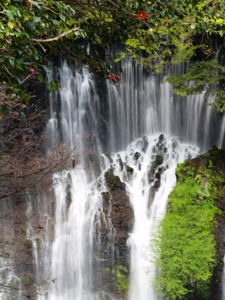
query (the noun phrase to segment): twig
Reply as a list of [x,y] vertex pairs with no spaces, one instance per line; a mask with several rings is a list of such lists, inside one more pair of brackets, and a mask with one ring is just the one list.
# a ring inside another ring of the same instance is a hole
[[71,33],[80,29],[80,27],[75,27],[77,28],[74,28],[68,31],[64,32],[53,38],[45,39],[33,39],[33,41],[40,43],[45,43],[54,41],[58,41],[61,38]]

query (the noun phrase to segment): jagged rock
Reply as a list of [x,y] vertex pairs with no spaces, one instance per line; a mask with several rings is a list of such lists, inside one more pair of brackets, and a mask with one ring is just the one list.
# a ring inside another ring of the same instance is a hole
[[13,274],[11,281],[6,283],[8,299],[14,300],[18,299],[18,292],[20,289],[20,300],[24,300],[27,299],[26,295],[31,295],[32,299],[35,299],[36,290],[32,280],[27,281],[35,276],[34,275],[33,264],[32,241],[27,239],[27,218],[26,214],[27,210],[27,204],[22,197],[17,196],[13,198],[1,200],[0,205],[0,209],[1,213],[4,213],[4,219],[1,218],[1,224],[0,244],[1,242],[0,257],[4,260],[4,265],[8,266],[4,273],[5,280]]
[[155,170],[152,168],[148,171],[148,182],[150,183],[154,181]]
[[139,152],[135,152],[134,157],[135,160],[138,160],[141,155]]
[[[130,205],[129,198],[127,194],[125,189],[121,189],[119,186],[115,188],[110,190],[109,192],[103,193],[103,211],[106,217],[110,215],[110,219],[113,227],[115,231],[115,252],[114,254],[119,261],[123,262],[127,262],[129,258],[128,257],[128,251],[126,243],[128,238],[128,234],[132,231],[133,221],[134,216],[133,215],[133,211]],[[105,240],[110,240],[110,238],[105,238]]]
[[148,140],[146,136],[144,136],[142,140],[143,142],[142,152],[143,151],[145,153],[147,149],[149,144]]
[[94,281],[94,286],[98,289],[104,290],[107,293],[116,295],[116,298],[119,299],[118,295],[118,291],[116,287],[116,279],[113,271],[116,265],[129,265],[129,253],[127,245],[127,242],[129,234],[132,230],[134,219],[133,210],[130,205],[129,198],[126,192],[125,185],[119,178],[120,177],[114,175],[112,171],[108,171],[105,178],[109,189],[108,192],[102,192],[103,206],[103,213],[101,225],[98,230],[101,237],[100,242],[100,246],[96,251],[96,264],[95,266],[97,275]]
[[153,186],[149,189],[148,202],[148,208],[149,210],[151,206],[154,199],[155,194],[158,189],[157,187]]
[[105,179],[108,186],[111,190],[117,188],[121,188],[119,189],[125,190],[125,185],[126,187],[125,183],[124,183],[120,180],[119,176],[115,176],[112,170],[107,170],[109,171],[105,172]]
[[123,170],[123,166],[124,166],[123,162],[119,154],[118,156],[118,161],[120,166],[121,172]]
[[134,169],[132,167],[128,166],[126,166],[126,169],[127,173],[133,174]]
[[155,165],[158,166],[162,164],[164,159],[162,155],[156,155],[155,160]]

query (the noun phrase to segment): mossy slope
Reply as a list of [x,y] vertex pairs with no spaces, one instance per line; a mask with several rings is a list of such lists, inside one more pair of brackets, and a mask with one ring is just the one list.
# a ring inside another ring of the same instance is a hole
[[178,180],[176,186],[170,195],[167,213],[165,218],[160,225],[160,230],[154,241],[155,251],[157,255],[156,262],[161,271],[156,279],[155,283],[157,290],[165,296],[165,299],[173,300],[182,299],[212,299],[212,293],[211,295],[213,271],[218,262],[215,234],[218,225],[216,220],[224,214],[217,206],[221,206],[221,195],[225,194],[224,180],[225,176],[225,156],[224,151],[220,151],[214,147],[211,151],[192,160],[186,161],[178,166],[176,171]]

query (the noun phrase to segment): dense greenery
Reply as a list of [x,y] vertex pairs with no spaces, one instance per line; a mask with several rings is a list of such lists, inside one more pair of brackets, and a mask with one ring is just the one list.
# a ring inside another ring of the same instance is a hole
[[160,225],[158,234],[154,240],[154,244],[156,256],[156,262],[160,270],[155,282],[157,290],[164,295],[166,299],[172,300],[179,299],[185,299],[184,296],[192,293],[199,299],[209,299],[209,286],[213,268],[216,260],[215,239],[212,232],[214,224],[215,216],[219,211],[214,202],[217,191],[215,187],[217,183],[221,178],[215,172],[213,163],[210,159],[210,155],[206,155],[191,161],[187,161],[177,167],[177,171],[178,181],[176,186],[169,197],[169,201],[168,210],[165,218]]
[[123,265],[116,265],[116,266],[113,271],[114,277],[115,275],[115,280],[114,284],[117,291],[120,296],[127,297],[129,288],[129,272],[127,266]]
[[[0,83],[6,83],[6,92],[25,105],[28,97],[24,91],[26,80],[33,78],[43,79],[43,66],[46,70],[44,58],[57,54],[62,54],[68,59],[81,62],[90,65],[93,70],[116,82],[117,77],[105,62],[104,56],[101,50],[109,48],[110,44],[117,43],[126,46],[128,52],[132,56],[157,72],[161,72],[166,62],[173,63],[179,63],[183,61],[188,61],[194,57],[210,59],[216,55],[217,47],[211,42],[217,40],[220,46],[220,51],[224,46],[225,19],[223,15],[225,4],[219,0],[204,0],[199,1],[191,0],[173,0],[165,1],[135,0],[131,1],[91,0],[78,1],[66,0],[62,1],[48,0],[2,0],[0,6],[1,19],[0,24]],[[121,51],[117,55],[116,62],[126,57],[126,52]],[[84,46],[89,41],[91,45],[91,52],[87,52]],[[1,110],[8,110],[7,101],[1,104]],[[224,110],[224,105],[219,105],[220,111]],[[220,102],[224,95],[219,94]],[[216,83],[221,83],[221,78]],[[106,59],[110,62],[110,58]]]
[[[210,101],[209,100],[209,104],[216,106],[217,110],[221,112],[225,112],[225,100],[224,102],[225,96],[224,82],[225,76],[225,66],[220,65],[216,59],[213,59],[209,61],[201,61],[197,62],[192,66],[188,69],[187,73],[180,75],[169,76],[166,80],[175,86],[174,92],[179,95],[184,96],[193,94],[200,93],[208,86],[208,91],[212,96],[216,96],[216,102]],[[220,88],[218,88],[218,84],[220,84]]]

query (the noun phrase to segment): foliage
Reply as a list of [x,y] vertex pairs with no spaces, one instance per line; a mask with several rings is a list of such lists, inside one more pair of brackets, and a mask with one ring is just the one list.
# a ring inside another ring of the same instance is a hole
[[[175,87],[174,92],[181,96],[186,96],[192,94],[200,93],[208,87],[212,95],[217,95],[216,101],[210,104],[216,106],[219,111],[223,112],[225,111],[224,92],[225,68],[224,66],[220,65],[216,59],[212,59],[214,60],[196,62],[195,64],[191,66],[185,74],[170,76],[165,80],[170,83]],[[218,84],[220,83],[222,90],[218,90]]]
[[[20,99],[25,106],[29,97],[25,90],[27,80],[34,79],[43,80],[43,71],[46,70],[45,57],[61,54],[66,58],[71,60],[89,64],[92,70],[108,78],[112,75],[116,84],[117,80],[115,75],[111,73],[109,65],[105,61],[105,56],[102,52],[113,44],[120,44],[125,47],[130,55],[147,66],[151,66],[152,70],[159,73],[163,70],[165,63],[178,63],[189,60],[195,56],[197,51],[204,57],[213,56],[216,48],[211,43],[212,37],[219,38],[222,46],[224,41],[225,21],[223,14],[225,4],[219,0],[184,1],[178,0],[155,1],[147,0],[114,0],[88,0],[80,1],[64,0],[60,1],[50,0],[2,0],[0,6],[1,19],[0,24],[0,83],[6,82],[7,87],[6,91],[15,100]],[[126,51],[119,51],[118,55],[111,58],[113,60],[118,61],[125,58]],[[91,52],[86,50],[87,43],[91,43]],[[222,99],[223,95],[217,95]],[[0,106],[4,110],[5,106]]]
[[32,280],[30,276],[28,275],[24,275],[22,278],[22,283],[27,286],[29,286],[32,282]]
[[128,293],[129,285],[129,273],[128,268],[124,265],[116,265],[116,266],[113,271],[113,273],[115,276],[115,284],[114,282],[117,291],[120,296],[127,297]]
[[0,12],[1,16],[0,27],[0,83],[6,82],[7,86],[6,92],[11,94],[12,99],[17,99],[18,95],[25,105],[29,97],[24,91],[24,83],[35,76],[42,80],[42,71],[45,66],[43,66],[43,57],[50,48],[44,46],[47,41],[51,44],[62,36],[66,35],[74,38],[83,34],[73,16],[75,12],[71,5],[67,5],[62,1],[53,1],[45,0],[41,1],[3,0],[0,5]]
[[201,299],[209,299],[208,290],[214,264],[216,259],[215,246],[215,240],[212,232],[215,216],[219,211],[215,206],[214,202],[215,194],[215,186],[216,178],[213,173],[213,164],[211,160],[204,158],[208,163],[198,166],[193,161],[192,165],[189,160],[178,166],[177,171],[178,181],[176,186],[169,196],[169,201],[168,210],[165,219],[161,222],[158,233],[153,240],[153,248],[156,255],[156,264],[158,265],[160,272],[154,283],[158,292],[164,295],[166,299],[174,300],[179,299],[183,299],[186,294],[193,293]]

